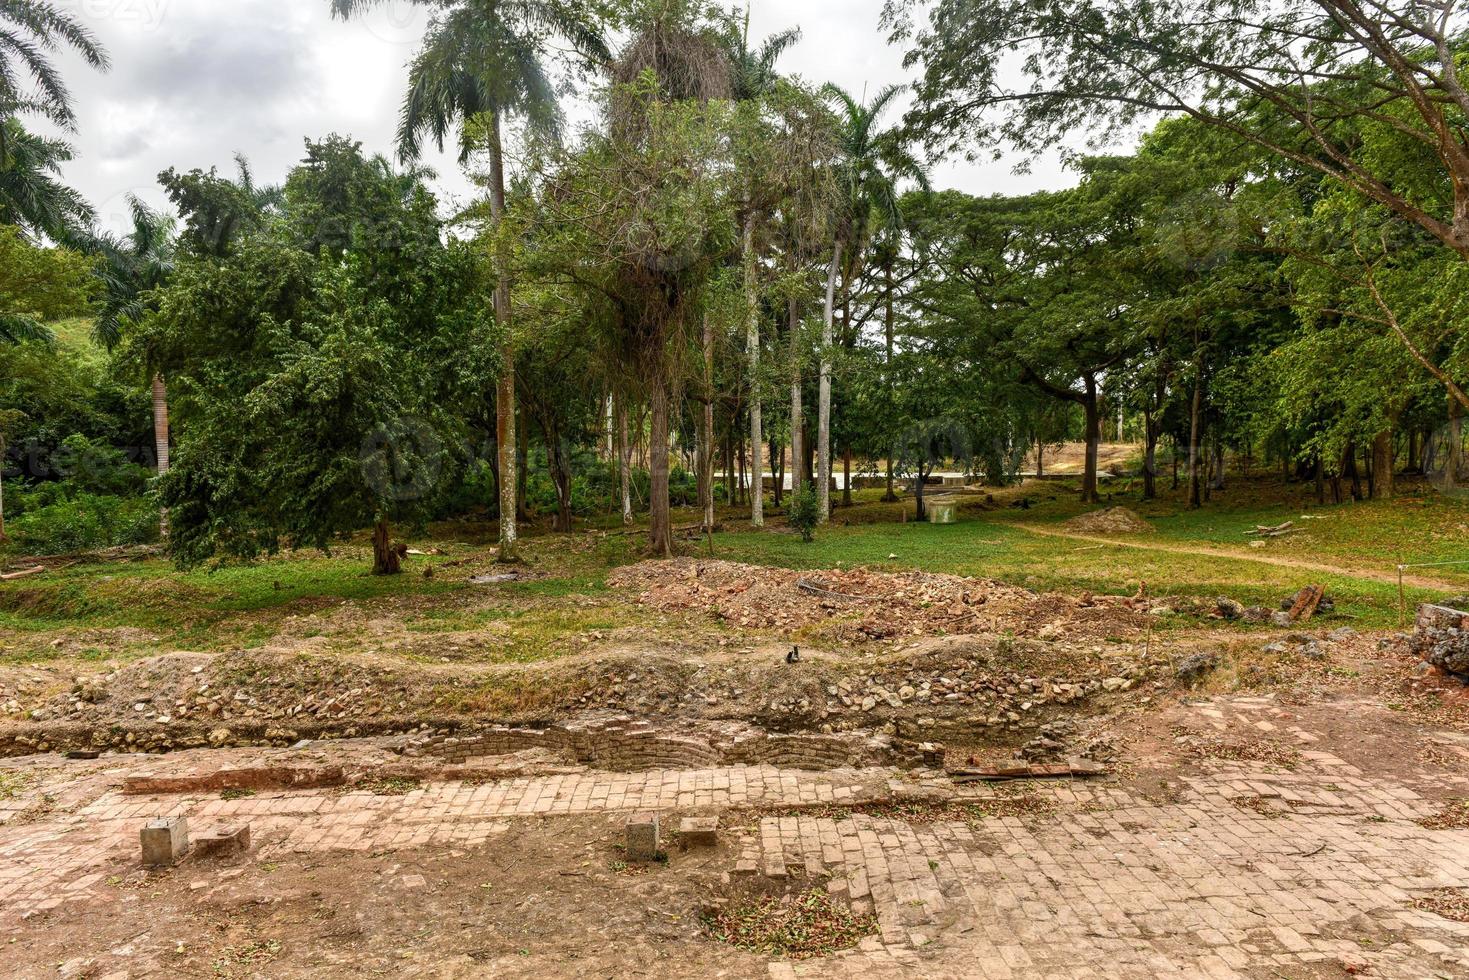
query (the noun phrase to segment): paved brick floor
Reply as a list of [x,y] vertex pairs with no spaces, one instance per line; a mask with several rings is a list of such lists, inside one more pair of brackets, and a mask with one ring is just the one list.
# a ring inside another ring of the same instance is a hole
[[[1052,805],[1049,812],[962,822],[916,823],[857,812],[765,817],[730,857],[730,873],[827,888],[876,914],[881,931],[856,950],[830,960],[770,964],[770,977],[1194,977],[1343,976],[1347,968],[1385,977],[1469,977],[1469,927],[1414,908],[1414,899],[1433,888],[1469,886],[1469,829],[1429,830],[1416,822],[1440,809],[1407,787],[1317,748],[1313,733],[1286,727],[1278,733],[1302,746],[1301,764],[1288,771],[1253,762],[1203,760],[1167,799],[1152,799],[1117,782],[1036,783],[1025,790]],[[627,774],[584,772],[474,784],[439,782],[397,797],[312,790],[235,799],[125,796],[93,781],[58,791],[46,811],[14,806],[1,815],[0,926],[13,925],[28,913],[72,902],[106,904],[108,877],[134,866],[140,822],[163,813],[186,813],[195,832],[248,819],[262,860],[290,852],[391,851],[445,843],[488,846],[517,819],[642,809],[660,810],[853,802],[881,795],[895,774],[880,770],[803,772],[739,767]],[[1275,728],[1268,705],[1244,701],[1199,708],[1204,724]]]

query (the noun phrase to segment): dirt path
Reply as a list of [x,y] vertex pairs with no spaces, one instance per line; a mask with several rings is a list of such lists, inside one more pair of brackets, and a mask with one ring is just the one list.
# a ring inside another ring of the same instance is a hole
[[[1287,557],[1251,554],[1220,548],[1193,547],[1187,545],[1124,541],[1097,535],[1080,534],[1027,523],[1014,523],[1005,525],[1040,536],[1066,539],[1138,550],[1244,561],[1280,567],[1319,572],[1342,577],[1394,585],[1398,583],[1398,572],[1361,569],[1348,571],[1331,564]],[[1408,586],[1458,593],[1464,589],[1464,584],[1407,573],[1402,580]]]

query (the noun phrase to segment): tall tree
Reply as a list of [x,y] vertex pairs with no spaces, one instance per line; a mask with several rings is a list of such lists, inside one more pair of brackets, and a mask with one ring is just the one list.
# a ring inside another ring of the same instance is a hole
[[746,339],[750,393],[751,497],[751,524],[756,527],[764,526],[762,449],[764,441],[762,406],[763,388],[760,366],[762,312],[758,249],[764,226],[772,215],[774,202],[769,199],[771,190],[778,187],[777,174],[756,172],[755,161],[769,162],[769,155],[761,151],[772,144],[771,134],[763,125],[762,103],[774,94],[781,80],[774,67],[780,56],[800,39],[800,30],[789,30],[768,38],[757,50],[749,43],[749,15],[747,11],[741,31],[726,33],[734,99],[752,109],[747,114],[754,124],[744,145],[752,150],[742,161],[745,181],[741,236],[742,278],[744,286]]
[[[448,407],[461,402],[468,386],[461,351],[480,340],[483,295],[476,256],[463,244],[445,241],[434,198],[421,183],[405,194],[403,178],[348,140],[334,137],[308,145],[306,161],[287,180],[282,215],[233,237],[219,252],[182,249],[174,272],[128,340],[171,382],[187,425],[181,427],[172,469],[159,483],[170,516],[170,551],[185,565],[216,559],[247,559],[285,547],[323,547],[368,525],[373,528],[373,570],[381,575],[399,572],[401,551],[391,539],[394,523],[422,520],[446,487],[462,438],[457,415]],[[198,202],[218,215],[218,199],[208,195]],[[213,226],[186,213],[185,228]]]
[[897,129],[881,130],[881,120],[904,88],[896,85],[882,89],[865,105],[835,85],[827,85],[822,92],[837,109],[837,205],[825,300],[818,399],[817,486],[820,519],[824,522],[830,518],[832,360],[835,312],[839,284],[854,277],[865,259],[865,252],[879,219],[900,226],[899,185],[905,178],[927,190],[928,180],[921,164],[906,150],[906,137]]
[[[133,229],[124,237],[105,235],[98,241],[101,260],[99,272],[103,285],[103,304],[94,323],[93,336],[106,350],[113,350],[121,341],[126,329],[139,323],[154,301],[157,291],[166,284],[174,268],[175,254],[174,234],[176,223],[172,217],[150,209],[134,196],[129,196],[128,203]],[[161,373],[154,371],[151,375],[151,384],[156,471],[161,476],[168,472],[170,465],[170,434],[166,383]],[[160,533],[167,537],[167,512],[160,513]]]
[[[412,0],[435,10],[422,47],[410,65],[409,88],[403,103],[398,136],[400,154],[405,160],[417,158],[426,135],[442,149],[456,123],[460,124],[461,161],[467,160],[473,148],[465,122],[486,116],[486,147],[490,160],[489,191],[492,225],[498,228],[505,215],[506,192],[503,124],[516,117],[544,129],[554,129],[560,111],[546,62],[556,40],[565,39],[581,57],[603,65],[611,58],[598,24],[582,4],[568,0]],[[494,236],[495,261],[498,271],[493,303],[500,336],[502,366],[495,391],[499,489],[500,559],[507,562],[516,558],[517,466],[515,351],[507,243]],[[331,0],[333,15],[347,18],[389,0]]]
[[[1458,2],[1193,0],[1141,6],[1129,0],[1043,0],[1018,4],[1002,0],[943,0],[927,8],[928,26],[920,28],[912,20],[920,0],[888,0],[885,17],[896,39],[912,44],[907,60],[924,72],[909,124],[937,150],[962,149],[972,153],[1006,144],[1028,151],[1053,146],[1083,128],[1118,137],[1157,115],[1184,115],[1304,171],[1313,171],[1435,238],[1462,260],[1469,260],[1469,134],[1462,122],[1469,113],[1469,89],[1463,78],[1464,39],[1469,28],[1469,13]],[[1437,378],[1457,401],[1469,408],[1469,393],[1445,376]],[[1403,180],[1403,160],[1412,159],[1417,173]],[[1393,152],[1383,152],[1384,138],[1399,145]]]

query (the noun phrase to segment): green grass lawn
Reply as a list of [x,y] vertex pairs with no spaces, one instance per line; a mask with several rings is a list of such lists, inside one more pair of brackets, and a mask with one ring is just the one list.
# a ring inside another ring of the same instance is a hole
[[[994,501],[963,509],[960,523],[941,526],[901,521],[912,503],[881,504],[877,491],[865,491],[808,545],[784,528],[777,514],[764,531],[749,530],[739,509],[721,513],[726,531],[715,536],[714,553],[719,558],[796,568],[869,566],[889,570],[918,569],[996,579],[1040,590],[1132,594],[1145,582],[1151,595],[1223,596],[1270,607],[1305,585],[1320,581],[1337,601],[1340,620],[1365,628],[1391,628],[1399,621],[1397,585],[1352,575],[1353,571],[1390,572],[1399,560],[1438,561],[1469,557],[1469,505],[1431,495],[1413,495],[1394,502],[1303,508],[1276,483],[1242,483],[1202,511],[1189,511],[1175,498],[1145,504],[1114,489],[1111,504],[1126,504],[1146,516],[1158,531],[1103,544],[1035,533],[1026,526],[1055,530],[1084,509],[1066,484],[1046,482],[997,492]],[[468,542],[457,526],[431,530],[440,555],[410,559],[407,574],[389,579],[369,575],[366,550],[356,543],[331,556],[304,553],[245,566],[181,572],[162,560],[81,564],[0,585],[0,648],[28,647],[56,630],[131,627],[149,632],[160,649],[248,649],[269,641],[284,621],[350,604],[402,619],[415,633],[471,629],[499,620],[513,629],[514,646],[528,655],[565,633],[643,623],[636,609],[605,585],[608,570],[641,557],[642,533],[531,534],[524,542],[534,579],[499,587],[490,605],[457,575],[423,576],[425,566],[465,560],[477,570],[489,570],[491,557],[482,541]],[[1308,531],[1252,552],[1242,532],[1255,524],[1275,524],[1299,520]],[[1280,566],[1253,559],[1281,556],[1340,567],[1337,574]],[[1127,542],[1197,548],[1204,554],[1182,554],[1125,547]],[[1431,568],[1432,577],[1469,589],[1469,573]],[[1408,588],[1408,603],[1444,597],[1440,590]],[[685,540],[680,546],[689,554],[706,554],[703,541]],[[681,510],[675,521],[694,524],[697,514]],[[1031,500],[1028,510],[1009,505],[1022,496]]]

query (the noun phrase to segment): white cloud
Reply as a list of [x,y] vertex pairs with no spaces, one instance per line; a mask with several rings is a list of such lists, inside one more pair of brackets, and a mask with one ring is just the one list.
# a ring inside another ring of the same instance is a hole
[[[390,154],[406,70],[427,23],[428,12],[417,4],[396,0],[350,23],[332,19],[325,0],[65,0],[97,33],[113,57],[113,72],[101,76],[69,57],[64,66],[77,103],[80,130],[72,138],[80,154],[65,176],[97,205],[107,226],[117,228],[126,222],[125,197],[132,192],[159,206],[164,201],[155,176],[166,168],[232,167],[236,151],[248,156],[260,180],[277,181],[301,158],[303,141],[336,132],[361,140],[370,151]],[[752,33],[757,39],[795,25],[803,28],[803,40],[782,61],[781,68],[814,83],[833,81],[857,95],[908,80],[900,50],[888,45],[877,24],[883,0],[752,0]],[[943,163],[934,170],[935,184],[980,194],[1021,191],[1071,182],[1053,160],[1044,160],[1028,175],[1016,176],[1006,164]],[[431,153],[425,162],[439,171],[438,189],[448,203],[462,203],[470,190],[455,164],[452,146],[447,154]]]

